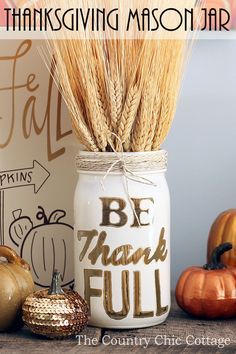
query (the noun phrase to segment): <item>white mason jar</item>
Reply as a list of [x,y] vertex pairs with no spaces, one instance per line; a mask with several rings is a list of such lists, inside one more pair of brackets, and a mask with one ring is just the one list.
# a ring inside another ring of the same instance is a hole
[[170,308],[170,201],[168,187],[165,176],[168,154],[164,151],[140,153],[104,153],[80,152],[77,158],[77,168],[79,175],[74,201],[75,227],[74,253],[75,259],[75,289],[87,300],[90,310],[90,325],[108,328],[140,328],[160,324],[167,318]]

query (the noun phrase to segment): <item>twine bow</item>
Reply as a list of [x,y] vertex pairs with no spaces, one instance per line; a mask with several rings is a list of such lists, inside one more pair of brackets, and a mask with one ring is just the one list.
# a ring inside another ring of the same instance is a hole
[[107,177],[112,171],[117,164],[120,164],[120,169],[123,173],[126,179],[129,179],[139,183],[155,186],[157,185],[152,181],[137,174],[134,174],[127,166],[126,159],[125,159],[123,147],[121,139],[114,133],[112,133],[119,141],[122,147],[121,156],[119,156],[119,154],[115,149],[112,143],[110,143],[110,145],[113,151],[116,155],[117,159],[108,169],[101,182],[103,187],[104,187],[104,183],[103,183]]
[[127,166],[124,154],[123,145],[121,139],[114,133],[112,133],[116,138],[119,142],[121,147],[122,147],[121,155],[119,155],[117,151],[115,149],[112,143],[110,141],[110,145],[113,151],[116,155],[117,156],[117,160],[109,167],[106,173],[103,177],[101,181],[101,184],[104,191],[105,189],[104,182],[108,176],[112,171],[117,164],[120,164],[120,169],[123,174],[125,183],[126,194],[127,194],[130,205],[138,224],[140,228],[141,226],[140,221],[135,209],[130,195],[128,181],[129,180],[135,181],[135,182],[157,187],[157,185],[152,181],[144,177],[137,174],[134,174]]

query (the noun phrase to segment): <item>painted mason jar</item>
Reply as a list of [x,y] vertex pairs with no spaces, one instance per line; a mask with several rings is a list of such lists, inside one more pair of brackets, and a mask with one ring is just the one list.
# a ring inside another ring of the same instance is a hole
[[75,230],[74,252],[75,258],[75,289],[87,300],[90,310],[90,325],[108,328],[137,328],[155,325],[163,322],[168,315],[170,308],[170,202],[168,187],[165,176],[167,161],[167,153],[163,151],[139,153],[104,153],[80,152],[77,158],[77,168],[79,176],[74,198]]

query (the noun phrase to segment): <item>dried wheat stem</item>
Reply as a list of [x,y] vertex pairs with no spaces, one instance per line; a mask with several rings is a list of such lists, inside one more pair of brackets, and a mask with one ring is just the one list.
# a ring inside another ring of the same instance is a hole
[[160,135],[160,145],[163,143],[170,130],[174,117],[176,109],[178,96],[177,97],[176,93],[172,95],[172,99],[169,98],[169,119],[166,120],[163,125],[163,128]]
[[156,128],[158,123],[158,119],[160,114],[161,101],[160,92],[158,92],[155,97],[153,108],[150,121],[147,139],[145,149],[145,151],[150,151],[152,150],[153,140],[156,132]]
[[81,143],[82,144],[90,151],[97,152],[99,151],[99,149],[96,144],[93,137],[91,135],[89,131],[85,125],[84,124],[82,128],[81,122],[76,119],[75,120],[72,116],[72,126],[76,135]]
[[[133,85],[128,92],[121,117],[118,130],[118,134],[117,134],[120,139],[122,143],[126,143],[130,136],[133,124],[135,120],[140,99],[140,94],[137,85]],[[116,147],[118,152],[119,151],[120,151],[122,147],[120,141],[118,141]]]
[[90,102],[88,106],[89,115],[89,119],[93,134],[94,134],[97,144],[97,145],[101,151],[106,151],[107,144],[108,129],[105,121],[103,120],[99,110],[99,107],[96,101],[95,94],[94,94],[91,89],[91,93]]
[[99,75],[98,69],[96,69],[96,97],[98,105],[99,110],[103,120],[106,122],[107,126],[109,126],[110,125],[108,108],[107,99],[105,89],[105,87],[103,87],[102,81]]
[[123,101],[123,91],[122,86],[118,77],[116,79],[112,80],[110,80],[110,86],[109,84],[110,90],[110,121],[111,119],[110,127],[111,131],[116,134],[117,132],[118,122],[119,122],[122,111]]
[[149,128],[150,117],[152,113],[153,98],[152,85],[152,81],[150,81],[146,86],[142,95],[141,103],[139,108],[138,115],[133,136],[132,145],[131,143],[132,151],[144,151],[145,149]]
[[[76,135],[81,142],[88,149],[95,152],[99,150],[98,146],[91,131],[84,120],[84,116],[85,112],[83,106],[75,96],[68,78],[67,79],[66,71],[64,71],[64,66],[62,66],[59,74],[57,68],[56,72],[56,76],[60,79],[60,75],[64,75],[63,80],[59,80],[64,85],[58,85],[58,89],[62,94],[70,112],[71,116],[72,125],[74,129]],[[62,93],[67,92],[67,95]]]
[[152,150],[156,150],[160,149],[160,145],[162,144],[162,138],[161,140],[162,135],[167,133],[165,129],[165,122],[170,120],[171,119],[170,114],[170,103],[169,94],[166,94],[162,99],[162,101],[160,109],[160,118],[154,135],[152,147]]

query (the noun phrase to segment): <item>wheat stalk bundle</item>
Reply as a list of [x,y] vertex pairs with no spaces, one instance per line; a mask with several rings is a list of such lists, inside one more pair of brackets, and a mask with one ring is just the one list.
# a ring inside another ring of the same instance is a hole
[[[57,81],[70,112],[74,130],[80,142],[90,151],[128,151],[133,152],[159,150],[169,131],[175,113],[185,65],[191,49],[190,41],[186,38],[157,40],[150,39],[90,39],[80,40],[74,34],[71,40],[65,32],[63,39],[48,40],[48,51],[55,59],[56,65]],[[76,8],[76,1],[70,0],[63,0],[63,7],[71,8],[73,4]],[[49,0],[50,5],[59,7],[60,1]]]

